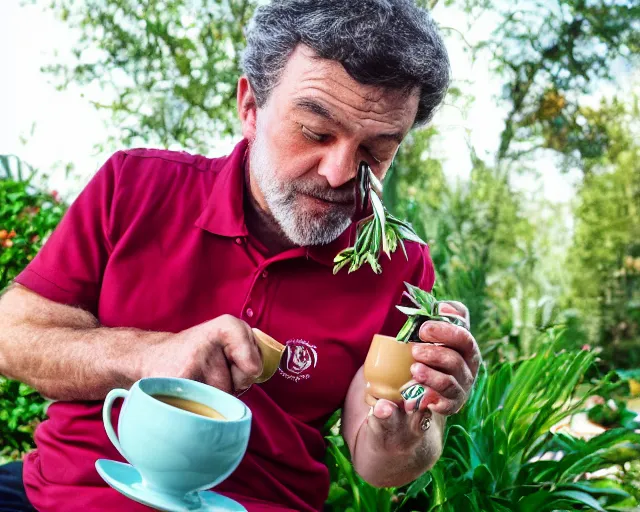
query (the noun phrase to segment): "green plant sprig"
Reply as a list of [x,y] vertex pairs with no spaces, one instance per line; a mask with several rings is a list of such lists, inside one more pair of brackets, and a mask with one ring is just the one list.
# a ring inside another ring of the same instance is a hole
[[360,192],[363,208],[366,209],[367,201],[371,201],[373,214],[358,222],[356,232],[356,240],[354,245],[341,251],[334,259],[334,275],[347,265],[349,274],[361,267],[364,263],[368,263],[376,274],[382,273],[382,269],[379,260],[382,252],[390,258],[392,253],[400,246],[406,258],[408,258],[404,242],[408,240],[425,245],[409,223],[399,220],[388,212],[381,199],[382,193],[382,185],[373,173],[368,165],[363,162],[359,170]]
[[406,343],[413,341],[421,341],[418,334],[421,324],[429,320],[442,321],[467,328],[467,326],[463,320],[454,316],[441,315],[439,311],[439,306],[441,302],[437,300],[435,296],[417,287],[405,282],[407,290],[403,293],[403,297],[411,306],[406,306],[400,305],[396,306],[397,309],[408,316],[408,318],[396,337],[397,340]]

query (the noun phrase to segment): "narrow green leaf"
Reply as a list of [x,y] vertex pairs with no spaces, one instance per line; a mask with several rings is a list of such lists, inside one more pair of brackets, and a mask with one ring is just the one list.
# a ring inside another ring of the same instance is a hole
[[404,242],[402,238],[398,236],[398,242],[401,248],[406,260],[408,261],[408,256]]
[[389,246],[386,235],[386,218],[384,205],[380,199],[376,194],[371,194],[371,201],[377,223],[376,235],[379,235],[380,245],[383,252],[389,256],[390,256],[389,250]]
[[397,305],[396,308],[397,309],[403,313],[409,316],[425,315],[428,313],[423,309],[421,309],[408,307]]
[[400,236],[405,239],[411,241],[418,243],[422,245],[428,245],[412,230],[408,229],[403,226],[398,226],[397,231]]

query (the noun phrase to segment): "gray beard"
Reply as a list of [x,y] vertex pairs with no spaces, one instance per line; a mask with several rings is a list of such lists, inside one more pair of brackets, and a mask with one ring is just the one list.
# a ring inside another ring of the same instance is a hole
[[296,198],[301,192],[322,197],[323,194],[304,186],[302,183],[280,183],[275,177],[275,163],[271,161],[269,150],[260,136],[262,130],[258,129],[255,139],[251,147],[249,156],[251,175],[262,192],[271,215],[287,238],[296,245],[303,246],[323,245],[331,243],[340,236],[351,223],[352,212],[347,212],[345,208],[337,207],[320,216],[304,210],[297,203]]

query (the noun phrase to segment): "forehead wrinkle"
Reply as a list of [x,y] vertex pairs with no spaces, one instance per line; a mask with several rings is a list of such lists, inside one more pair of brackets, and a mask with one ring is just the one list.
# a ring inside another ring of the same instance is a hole
[[[342,82],[331,77],[323,78],[313,77],[306,80],[315,88],[326,92],[343,103],[343,100],[339,100],[336,93],[330,92],[331,86],[327,87],[321,87],[329,82],[335,87],[339,88],[346,92],[346,102],[353,98],[353,105],[348,105],[352,108],[363,113],[374,113],[383,115],[389,112],[393,112],[395,109],[385,108],[384,103],[389,103],[389,101],[385,102],[380,101],[384,98],[385,91],[381,91],[376,95],[373,94],[378,91],[373,90],[370,92],[362,94]],[[316,87],[316,83],[321,85]]]
[[[356,107],[360,110],[364,112],[372,111],[376,112],[376,108],[384,98],[385,94],[398,94],[408,96],[400,91],[379,86],[365,85],[359,83],[349,76],[346,72],[343,67],[337,64],[324,61],[313,67],[308,66],[301,72],[301,76],[298,82],[298,86],[302,85],[306,82],[317,82],[330,88],[333,87],[339,88],[345,92],[347,96],[353,98],[355,104],[360,103],[368,106],[373,105],[374,108],[360,107]],[[377,113],[383,113],[384,109],[383,110]]]
[[[314,79],[309,81],[298,88],[298,93],[300,97],[307,95],[309,91],[314,91],[318,93],[310,96],[327,103],[326,99],[322,100],[324,95],[340,105],[335,113],[336,107],[329,102],[334,115],[345,112],[349,115],[357,117],[362,114],[369,115],[373,114],[370,120],[392,126],[397,127],[395,121],[400,121],[403,116],[405,109],[401,106],[390,108],[385,108],[376,103],[369,103],[376,108],[368,108],[350,104],[345,99],[339,98],[337,94],[322,86],[324,80]],[[360,123],[364,120],[356,119],[356,122]],[[349,93],[357,95],[347,88]],[[383,119],[377,119],[374,117],[380,117]]]
[[[374,113],[384,115],[391,114],[398,110],[403,111],[403,107],[393,108],[385,107],[384,104],[394,104],[398,101],[407,101],[412,95],[410,90],[400,90],[377,85],[366,85],[358,82],[348,74],[343,65],[337,62],[323,58],[316,54],[314,50],[301,43],[298,49],[299,54],[294,59],[303,59],[299,77],[296,83],[295,89],[299,89],[306,82],[318,82],[325,86],[329,82],[328,89],[332,86],[340,88],[346,92],[347,97],[355,97],[353,109],[363,113]],[[384,102],[385,95],[392,96]],[[317,89],[323,90],[322,86]]]
[[[353,82],[364,89],[370,89],[362,94],[361,94],[353,88],[332,76],[330,75],[323,80],[331,82],[353,94],[359,97],[363,102],[379,102],[383,97],[385,93],[385,89],[379,86],[367,86],[356,82],[356,81],[349,77],[347,81]],[[317,76],[316,79],[321,80]]]
[[[384,116],[393,115],[397,113],[403,115],[405,102],[395,107],[395,101],[377,101],[368,99],[352,89],[335,80],[328,79],[347,92],[347,98],[340,98],[338,93],[331,91],[331,87],[326,86],[327,79],[314,77],[301,80],[296,88],[299,94],[304,94],[304,89],[309,89],[318,91],[331,97],[340,103],[347,106],[351,109],[364,114],[376,114]],[[404,98],[398,97],[398,104]],[[384,97],[384,90],[379,96]],[[354,100],[351,105],[350,98]]]

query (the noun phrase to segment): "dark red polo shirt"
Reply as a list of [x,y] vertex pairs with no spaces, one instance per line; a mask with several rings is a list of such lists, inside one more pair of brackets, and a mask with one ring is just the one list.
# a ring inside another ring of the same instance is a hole
[[[335,410],[341,407],[352,379],[363,362],[374,333],[396,334],[404,319],[394,306],[400,301],[404,280],[430,290],[435,277],[427,249],[410,242],[407,262],[400,250],[384,262],[381,276],[364,267],[355,273],[332,275],[332,257],[353,238],[353,225],[334,244],[312,248],[296,248],[268,258],[245,227],[243,211],[244,180],[242,163],[248,146],[243,140],[229,157],[213,159],[176,152],[140,149],[117,152],[107,161],[72,206],[39,254],[16,281],[49,299],[89,310],[105,326],[177,332],[224,314],[233,314],[289,346],[278,373],[265,384],[253,386],[242,398],[254,414],[249,448],[238,470],[215,489],[240,501],[251,511],[278,510],[320,511],[329,491],[329,475],[323,461],[326,447],[320,428]],[[48,410],[49,419],[36,430],[37,449],[25,461],[24,478],[29,499],[40,512],[149,511],[106,486],[93,467],[97,458],[122,459],[105,434],[101,418],[102,402],[55,402]]]

